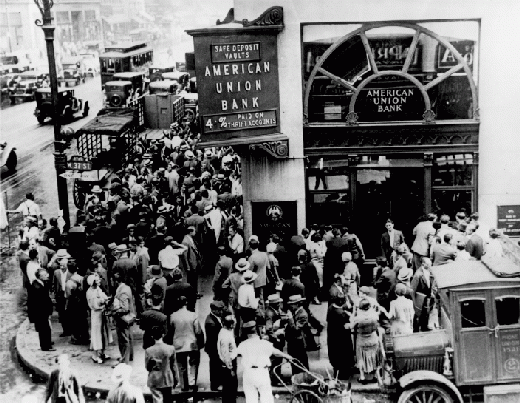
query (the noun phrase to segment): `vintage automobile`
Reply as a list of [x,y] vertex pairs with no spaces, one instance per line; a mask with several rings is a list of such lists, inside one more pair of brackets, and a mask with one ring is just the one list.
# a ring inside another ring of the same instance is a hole
[[105,84],[105,106],[116,107],[122,107],[135,98],[136,94],[133,87],[132,82],[128,81],[110,81]]
[[133,90],[138,96],[144,94],[146,87],[145,77],[145,73],[141,72],[122,72],[118,73],[114,73],[112,81],[124,81],[131,82]]
[[[89,110],[88,102],[74,97],[74,90],[70,89],[60,88],[58,91],[58,107],[60,118],[66,121],[71,121],[78,116],[87,117]],[[52,117],[52,101],[50,88],[41,88],[36,90],[35,94],[36,100],[36,108],[34,114],[40,124],[44,123],[46,119]]]
[[74,85],[78,85],[82,82],[85,83],[86,73],[86,68],[83,59],[78,56],[73,57],[63,58],[61,66],[64,72],[60,75],[58,81],[65,84],[65,86]]
[[[496,392],[492,402],[516,402],[520,393],[520,268],[507,258],[495,258],[488,261],[459,261],[432,267],[432,272],[438,287],[437,310],[438,330],[393,336],[385,335],[386,367],[391,374],[387,392],[392,393],[398,403],[462,403],[467,399],[474,401],[471,396],[487,396]],[[511,397],[512,390],[519,394]]]
[[171,65],[165,64],[167,65],[154,65],[150,66],[149,71],[149,78],[150,82],[161,81],[163,80],[163,74],[165,73],[174,72],[175,70],[175,65]]
[[35,98],[35,93],[36,89],[41,88],[43,84],[46,74],[41,72],[36,71],[26,71],[19,74],[19,81],[14,94],[15,102],[16,100],[29,101],[33,101]]
[[177,81],[179,84],[179,89],[181,90],[185,89],[190,86],[190,74],[186,72],[182,72],[177,71],[173,72],[165,73],[163,74],[163,78],[164,80]]

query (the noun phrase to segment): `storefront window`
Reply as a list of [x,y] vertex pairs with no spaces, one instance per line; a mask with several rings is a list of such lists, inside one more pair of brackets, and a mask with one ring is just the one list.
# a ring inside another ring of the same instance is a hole
[[473,190],[457,190],[459,189],[440,190],[432,189],[432,211],[438,214],[447,214],[452,218],[454,218],[457,212],[464,211],[470,214],[473,210]]
[[473,185],[473,154],[455,154],[435,157],[432,174],[433,186],[469,186]]
[[312,193],[312,202],[309,207],[308,216],[308,223],[329,224],[348,224],[350,220],[350,196],[349,192],[324,192]]

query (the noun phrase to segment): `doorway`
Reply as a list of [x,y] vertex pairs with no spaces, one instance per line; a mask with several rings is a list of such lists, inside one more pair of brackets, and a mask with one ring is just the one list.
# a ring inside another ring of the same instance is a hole
[[354,217],[354,227],[352,231],[356,233],[363,245],[366,258],[372,259],[382,255],[381,246],[381,237],[385,229],[386,219],[392,219],[396,229],[402,231],[407,244],[410,248],[413,241],[413,231],[418,219],[424,213],[424,172],[421,161],[416,164],[414,161],[407,160],[408,166],[393,167],[390,163],[388,168],[380,168],[359,166],[356,173]]

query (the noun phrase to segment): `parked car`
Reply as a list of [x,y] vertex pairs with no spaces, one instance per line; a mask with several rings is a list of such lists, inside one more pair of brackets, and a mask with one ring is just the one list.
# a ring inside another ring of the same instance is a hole
[[[88,102],[74,97],[74,90],[61,88],[58,91],[58,110],[61,118],[65,121],[72,121],[76,116],[80,115],[85,118],[88,114],[89,108]],[[41,88],[36,90],[35,94],[36,100],[36,108],[34,113],[39,123],[43,124],[47,118],[51,118],[53,108],[50,88]]]
[[145,81],[145,72],[122,72],[118,73],[114,73],[112,81],[128,81],[132,83],[133,92],[137,95],[142,95],[145,91],[146,84]]
[[190,74],[186,72],[182,72],[177,71],[173,72],[165,73],[163,75],[164,80],[178,81],[181,90],[188,88],[189,88],[190,84],[189,82],[190,80]]

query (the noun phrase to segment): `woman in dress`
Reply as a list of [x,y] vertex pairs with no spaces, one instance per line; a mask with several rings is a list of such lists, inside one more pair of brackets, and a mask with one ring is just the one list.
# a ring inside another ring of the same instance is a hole
[[374,373],[380,386],[383,384],[381,371],[384,359],[384,350],[381,339],[379,335],[379,325],[378,321],[379,315],[374,309],[371,309],[371,304],[367,299],[363,299],[359,302],[359,306],[355,315],[351,319],[350,329],[355,326],[357,328],[356,351],[357,362],[359,373],[359,382],[363,384],[367,383],[365,376],[368,373]]
[[91,311],[91,346],[95,353],[92,359],[95,363],[101,364],[108,358],[104,352],[105,348],[108,343],[108,328],[104,318],[103,311],[109,299],[99,286],[100,280],[96,273],[88,276],[87,281],[89,288],[86,294],[88,305]]
[[343,276],[347,286],[347,293],[353,301],[358,301],[358,291],[360,283],[360,275],[359,270],[357,264],[352,261],[352,256],[351,252],[342,252],[342,260],[345,266],[344,269]]
[[354,362],[354,358],[351,334],[351,329],[347,326],[350,321],[350,316],[352,312],[352,305],[346,302],[345,296],[338,294],[329,299],[330,303],[327,314],[327,343],[329,360],[334,370],[334,377],[341,379],[349,379],[351,375]]
[[413,324],[414,310],[413,301],[405,297],[407,290],[406,286],[402,283],[398,283],[395,289],[396,299],[391,301],[389,311],[382,309],[390,320],[392,320],[390,327],[392,337],[393,336],[403,334],[409,334],[413,333]]
[[498,233],[496,229],[491,229],[489,232],[490,240],[484,246],[484,250],[486,258],[495,258],[503,256],[503,248],[500,242],[499,238],[500,234]]

